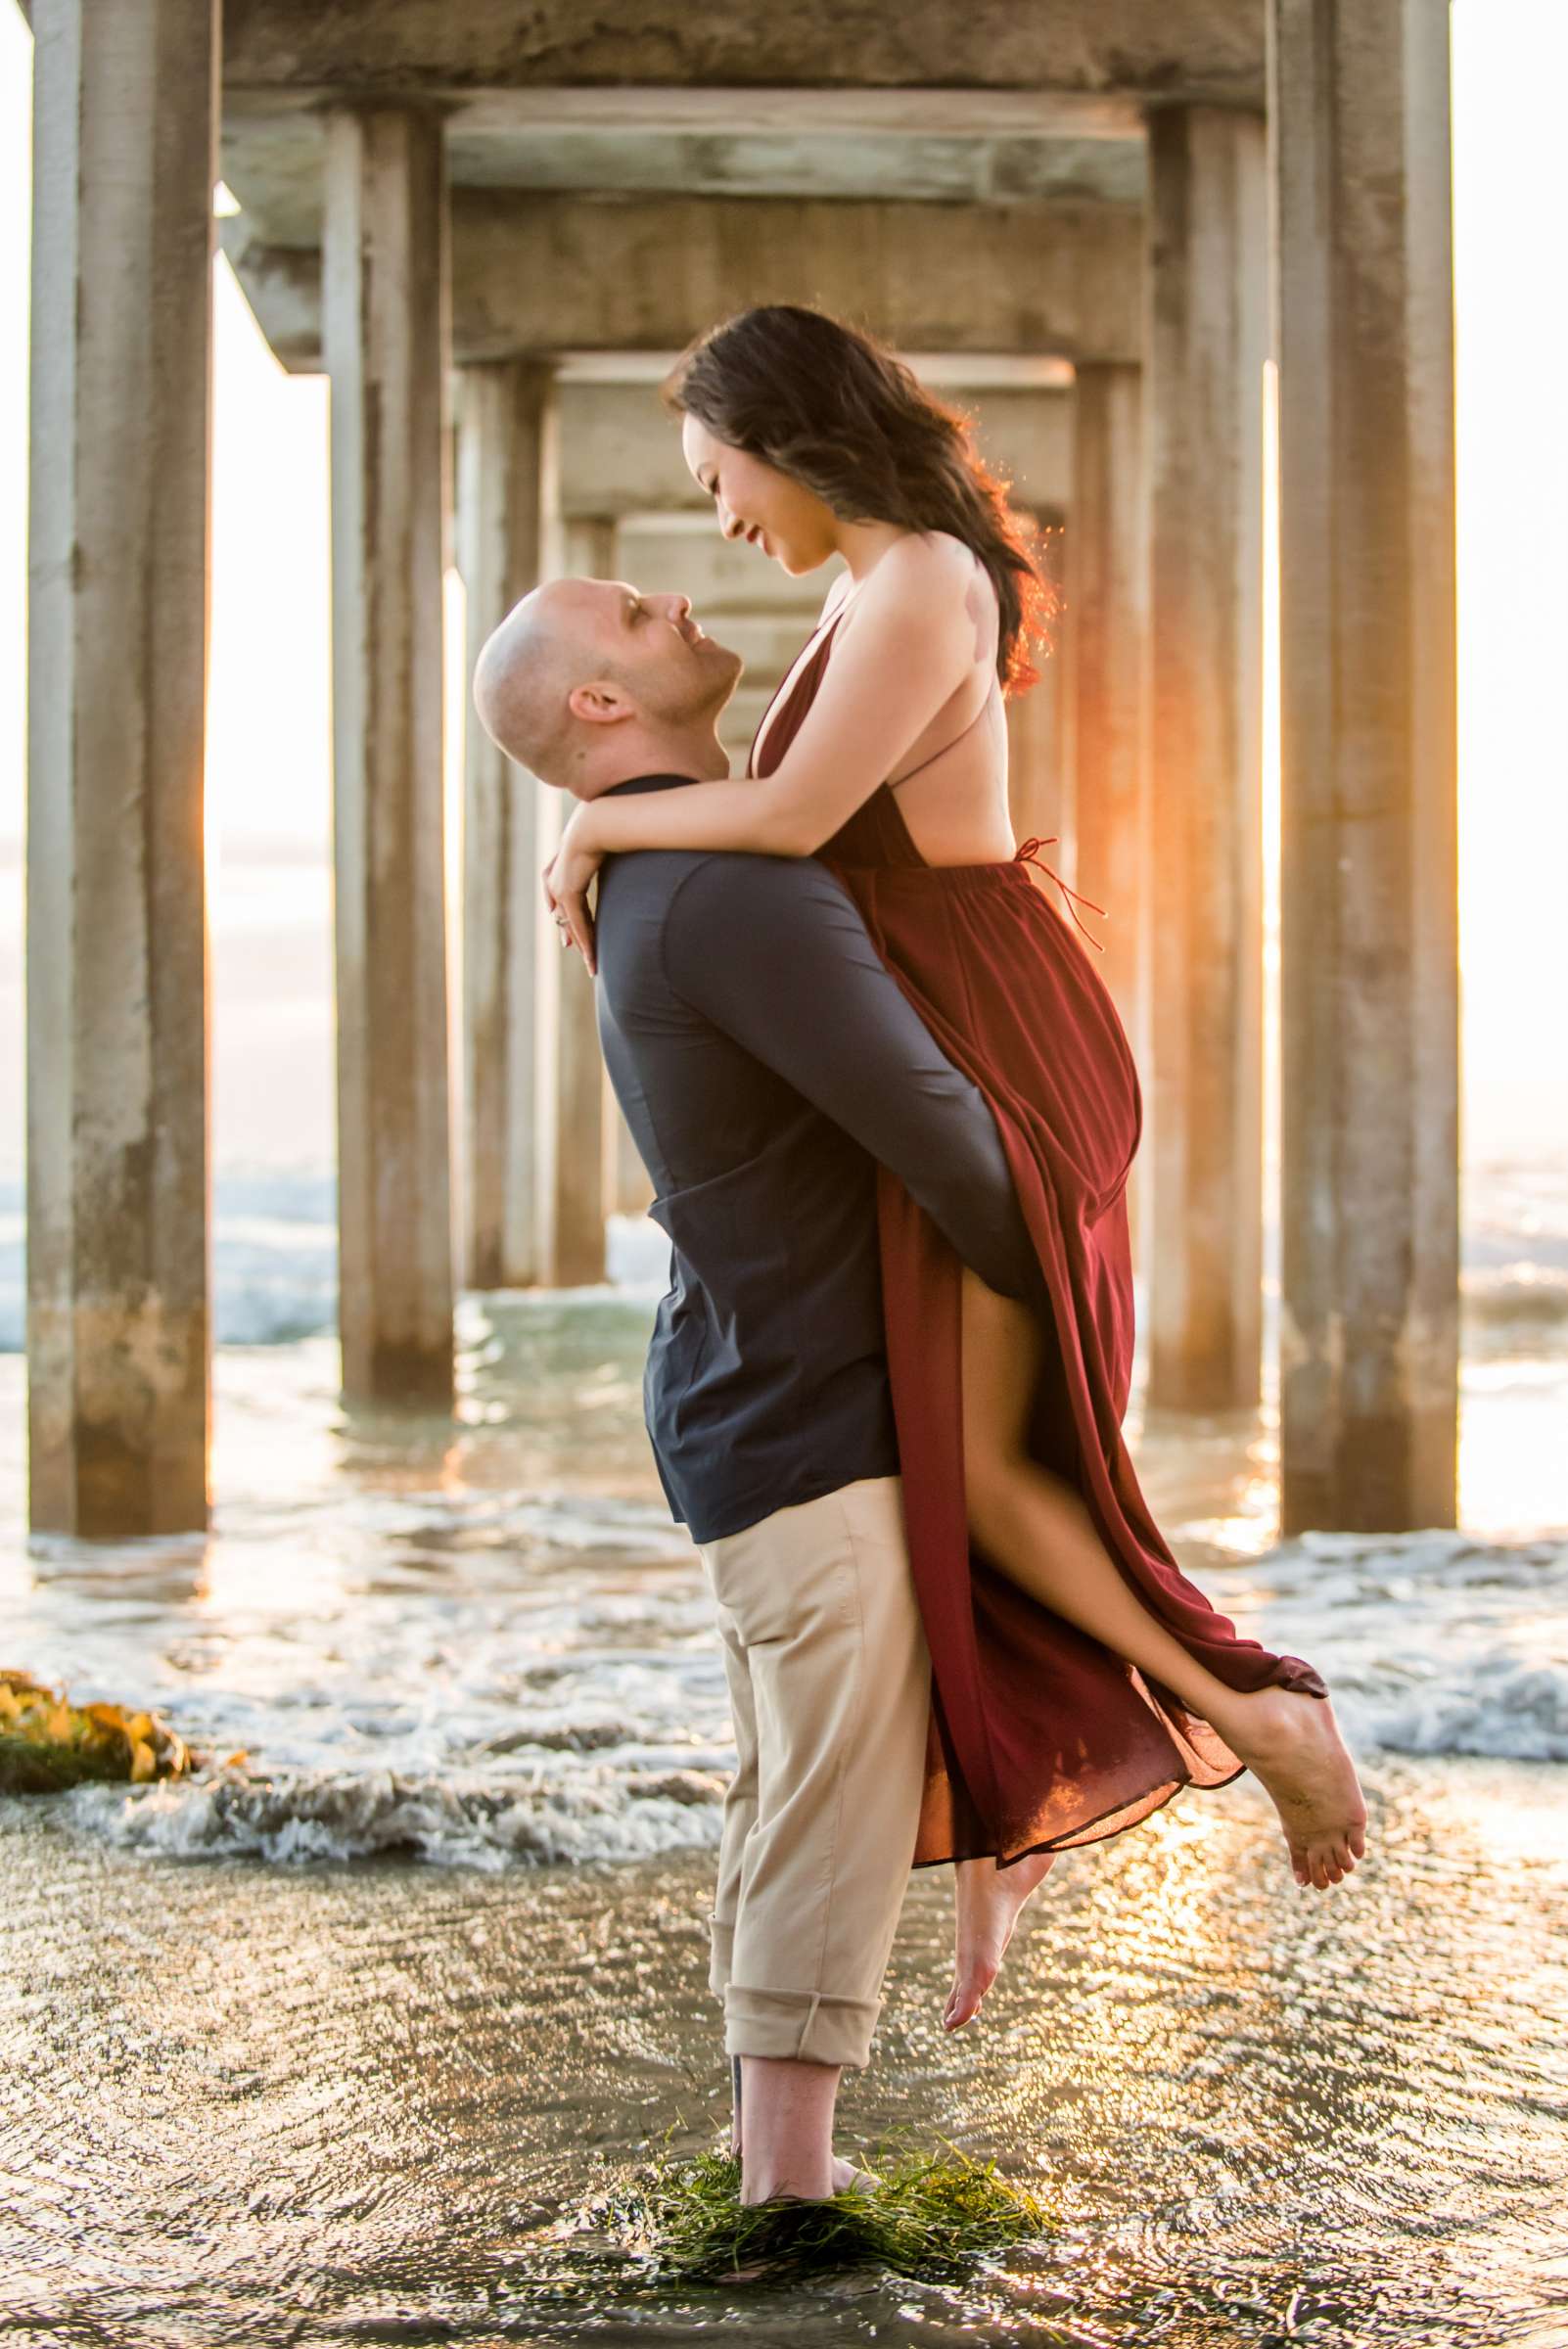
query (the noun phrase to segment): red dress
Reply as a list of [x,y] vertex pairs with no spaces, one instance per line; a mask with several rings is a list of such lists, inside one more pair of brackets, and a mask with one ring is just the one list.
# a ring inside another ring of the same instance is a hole
[[[1050,1296],[1053,1340],[1029,1419],[1033,1456],[1075,1486],[1129,1585],[1180,1643],[1230,1688],[1251,1692],[1272,1683],[1325,1698],[1328,1690],[1313,1666],[1243,1637],[1181,1572],[1150,1516],[1120,1430],[1130,1397],[1134,1320],[1125,1187],[1142,1128],[1141,1093],[1114,999],[1065,917],[1033,875],[1031,842],[1009,862],[929,867],[913,844],[893,790],[884,782],[818,852],[853,895],[879,953],[944,1052],[988,1097]],[[1188,1783],[1211,1788],[1238,1775],[1243,1766],[1220,1736],[1167,1689],[1026,1592],[989,1560],[967,1532],[961,1427],[961,1261],[897,1177],[882,1169],[878,1194],[886,1334],[911,1567],[934,1670],[926,1781],[913,1865],[993,1855],[1004,1865],[1032,1852],[1098,1841],[1137,1823]],[[763,716],[748,771],[766,775],[778,765],[811,704],[830,652],[837,615],[779,708]]]

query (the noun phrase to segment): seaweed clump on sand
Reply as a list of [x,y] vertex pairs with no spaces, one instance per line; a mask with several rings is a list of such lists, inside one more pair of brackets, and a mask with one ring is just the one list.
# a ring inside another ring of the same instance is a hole
[[19,1671],[0,1670],[0,1794],[57,1793],[86,1780],[135,1782],[189,1773],[195,1759],[179,1735],[153,1713],[107,1703],[72,1706],[59,1693]]
[[945,2156],[905,2151],[876,2171],[871,2190],[854,2188],[818,2202],[782,2197],[752,2205],[740,2202],[741,2162],[718,2152],[641,2165],[628,2183],[602,2195],[583,2216],[635,2255],[660,2282],[719,2282],[763,2278],[773,2284],[826,2271],[870,2263],[916,2280],[956,2280],[986,2257],[1048,2234],[1052,2220],[1027,2188],[949,2145]]

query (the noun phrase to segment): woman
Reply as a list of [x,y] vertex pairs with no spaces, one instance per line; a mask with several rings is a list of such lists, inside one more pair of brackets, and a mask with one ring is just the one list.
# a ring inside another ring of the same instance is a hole
[[885,1171],[879,1196],[889,1356],[913,1572],[934,1662],[933,1734],[915,1865],[958,1862],[960,1974],[945,2020],[953,2029],[977,2009],[1022,1904],[1061,1849],[1121,1832],[1191,1783],[1214,1787],[1252,1768],[1276,1803],[1298,1883],[1327,1889],[1364,1854],[1365,1808],[1322,1681],[1311,1665],[1245,1640],[1182,1575],[1149,1516],[1119,1430],[1129,1400],[1133,1322],[1125,1186],[1141,1128],[1139,1084],[1116,1010],[1085,950],[1031,870],[1038,842],[1016,849],[1008,816],[1003,692],[1026,686],[1050,605],[1018,518],[973,447],[970,429],[871,340],[810,310],[782,304],[746,312],[694,345],[667,387],[692,475],[715,501],[720,526],[796,575],[844,558],[817,629],[762,721],[744,780],[596,801],[577,808],[545,878],[551,905],[592,960],[586,889],[605,854],[644,849],[703,849],[821,857],[853,895],[879,950],[946,1054],[989,1097],[1050,1294],[1048,1319],[984,1288]]

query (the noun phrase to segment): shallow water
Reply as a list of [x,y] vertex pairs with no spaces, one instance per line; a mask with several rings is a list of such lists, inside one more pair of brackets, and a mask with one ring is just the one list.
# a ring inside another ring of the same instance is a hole
[[[227,1857],[196,1865],[102,1846],[36,1805],[0,1844],[0,2042],[9,2085],[0,2117],[0,2166],[18,2183],[0,2215],[0,2326],[20,2341],[169,2344],[676,2340],[728,2317],[746,2342],[1162,2342],[1176,2349],[1272,2349],[1277,2343],[1553,2345],[1567,2338],[1568,1953],[1560,1928],[1568,1854],[1555,1773],[1522,1764],[1383,1761],[1372,1774],[1373,1853],[1351,1886],[1324,1898],[1296,1892],[1253,1786],[1171,1807],[1139,1832],[1060,1862],[1020,1927],[1003,1978],[965,2034],[941,2033],[950,1930],[950,1871],[911,1878],[872,2068],[845,2076],[840,2149],[943,2138],[1028,2180],[1052,2214],[1051,2232],[957,2286],[859,2271],[814,2284],[645,2291],[600,2238],[557,2236],[598,2186],[661,2145],[689,2152],[714,2144],[726,2123],[727,2073],[704,1974],[708,1867],[700,1856],[493,1874],[375,1863],[277,1869]],[[554,2301],[544,2280],[566,2259],[579,2297]]]
[[[640,1418],[640,1375],[653,1300],[646,1292],[465,1299],[458,1421],[346,1413],[337,1404],[337,1347],[325,1338],[216,1355],[215,1526],[208,1539],[103,1545],[23,1541],[22,1361],[0,1356],[0,1661],[68,1686],[73,1699],[150,1702],[216,1762],[241,1752],[243,1767],[152,1788],[80,1788],[64,1803],[85,1832],[177,1856],[224,1850],[290,1862],[405,1853],[438,1863],[495,1867],[714,1847],[733,1750],[721,1659],[700,1566],[661,1497]],[[1183,1564],[1247,1634],[1323,1664],[1350,1733],[1366,1749],[1568,1761],[1568,1356],[1473,1359],[1464,1376],[1463,1532],[1276,1542],[1275,1438],[1268,1414],[1129,1417],[1130,1440],[1152,1505]]]
[[[559,2234],[600,2183],[662,2142],[692,2151],[715,2142],[729,2089],[702,1927],[732,1748],[720,1655],[697,1560],[665,1512],[639,1419],[649,1292],[464,1300],[457,1421],[344,1412],[327,1339],[218,1352],[214,1528],[206,1540],[99,1546],[23,1540],[22,1361],[0,1357],[0,1659],[92,1696],[155,1703],[195,1745],[247,1763],[192,1782],[0,1805],[0,2336],[29,2343],[405,2342],[678,2337],[743,2308],[742,2339],[1198,2344],[1568,2344],[1568,1364],[1555,1340],[1483,1316],[1464,1369],[1461,1533],[1276,1542],[1272,1414],[1128,1420],[1149,1500],[1181,1559],[1242,1629],[1323,1664],[1364,1766],[1376,1840],[1353,1882],[1324,1898],[1297,1893],[1254,1783],[1182,1797],[1136,1833],[1058,1862],[977,2025],[944,2036],[951,1871],[912,1878],[872,2069],[846,2080],[841,2145],[945,2137],[1031,2180],[1054,2213],[1048,2238],[955,2288],[854,2274],[809,2289],[638,2294],[602,2241]],[[544,2288],[562,2259],[583,2280],[571,2305]]]

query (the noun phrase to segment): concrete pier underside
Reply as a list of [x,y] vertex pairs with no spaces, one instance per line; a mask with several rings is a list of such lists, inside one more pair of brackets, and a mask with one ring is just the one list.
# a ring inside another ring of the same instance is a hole
[[[471,649],[533,578],[591,550],[640,586],[680,585],[748,660],[736,749],[826,588],[761,576],[745,551],[721,547],[653,385],[674,351],[714,319],[759,299],[813,301],[861,321],[904,350],[944,394],[979,409],[982,444],[1042,516],[1069,603],[1045,684],[1013,711],[1014,805],[1021,828],[1059,833],[1056,862],[1099,903],[1116,908],[1103,966],[1132,1035],[1153,1111],[1134,1194],[1153,1334],[1151,1401],[1246,1405],[1257,1394],[1261,1255],[1259,377],[1270,287],[1281,368],[1282,525],[1301,584],[1286,596],[1286,1507],[1317,1524],[1441,1522],[1452,1512],[1456,1280],[1456,955],[1453,941],[1452,303],[1434,220],[1447,218],[1447,0],[1413,0],[1374,29],[1346,0],[1053,0],[862,12],[849,22],[824,1],[682,9],[234,0],[223,11],[221,171],[241,209],[220,224],[223,244],[280,359],[334,373],[335,498],[382,497],[351,546],[335,517],[340,892],[346,875],[377,894],[418,944],[400,990],[376,976],[368,949],[371,896],[340,908],[346,1392],[385,1401],[449,1393],[454,1200],[462,1269],[478,1285],[595,1277],[606,1211],[642,1202],[593,1066],[590,999],[541,949],[536,870],[556,812],[531,779],[508,770],[469,729],[460,1183],[449,1167],[440,986],[438,652],[441,529],[464,571]],[[409,307],[397,349],[356,327],[344,289],[344,159],[356,141],[398,142],[440,214],[441,235],[392,280]],[[366,368],[425,423],[396,450],[406,486],[371,485],[352,455]],[[1329,621],[1319,553],[1332,540],[1336,608],[1364,611],[1395,580],[1382,673],[1408,684],[1402,701],[1379,690],[1368,664],[1347,668]],[[1348,912],[1344,957],[1325,966],[1306,905],[1343,888],[1347,903],[1417,907],[1375,972]],[[420,501],[413,480],[451,381],[457,422],[456,516]],[[110,1512],[199,1522],[200,1482],[164,1463]],[[53,1353],[35,1361],[40,1411],[61,1427],[77,1406]],[[36,888],[69,890],[81,852],[42,831]],[[1337,813],[1369,761],[1386,777],[1378,825]],[[200,916],[201,865],[173,866],[169,936]],[[1368,1291],[1350,1234],[1373,1199],[1384,1270]],[[37,171],[58,188],[69,132],[40,112]],[[205,458],[174,479],[186,533],[205,517]],[[372,709],[394,640],[423,683]],[[109,23],[75,0],[36,0],[41,43],[50,25]],[[34,508],[48,518],[66,461],[45,435]],[[33,769],[71,759],[64,718],[37,735]],[[173,1029],[149,1039],[193,1117]],[[128,1243],[114,1256],[109,1292],[128,1300],[139,1278]],[[1378,158],[1401,157],[1403,243]],[[1342,1134],[1347,1101],[1399,1106]],[[1363,1350],[1351,1288],[1377,1298]],[[188,74],[165,94],[199,131]],[[1356,136],[1340,136],[1341,90],[1355,85]],[[1345,387],[1368,368],[1363,432]],[[135,252],[135,285],[149,295],[160,262]],[[45,366],[66,330],[45,306]],[[412,497],[413,538],[384,506]],[[1377,352],[1400,354],[1373,401]],[[152,24],[160,0],[115,12]],[[78,1215],[84,1169],[62,1178]]]

